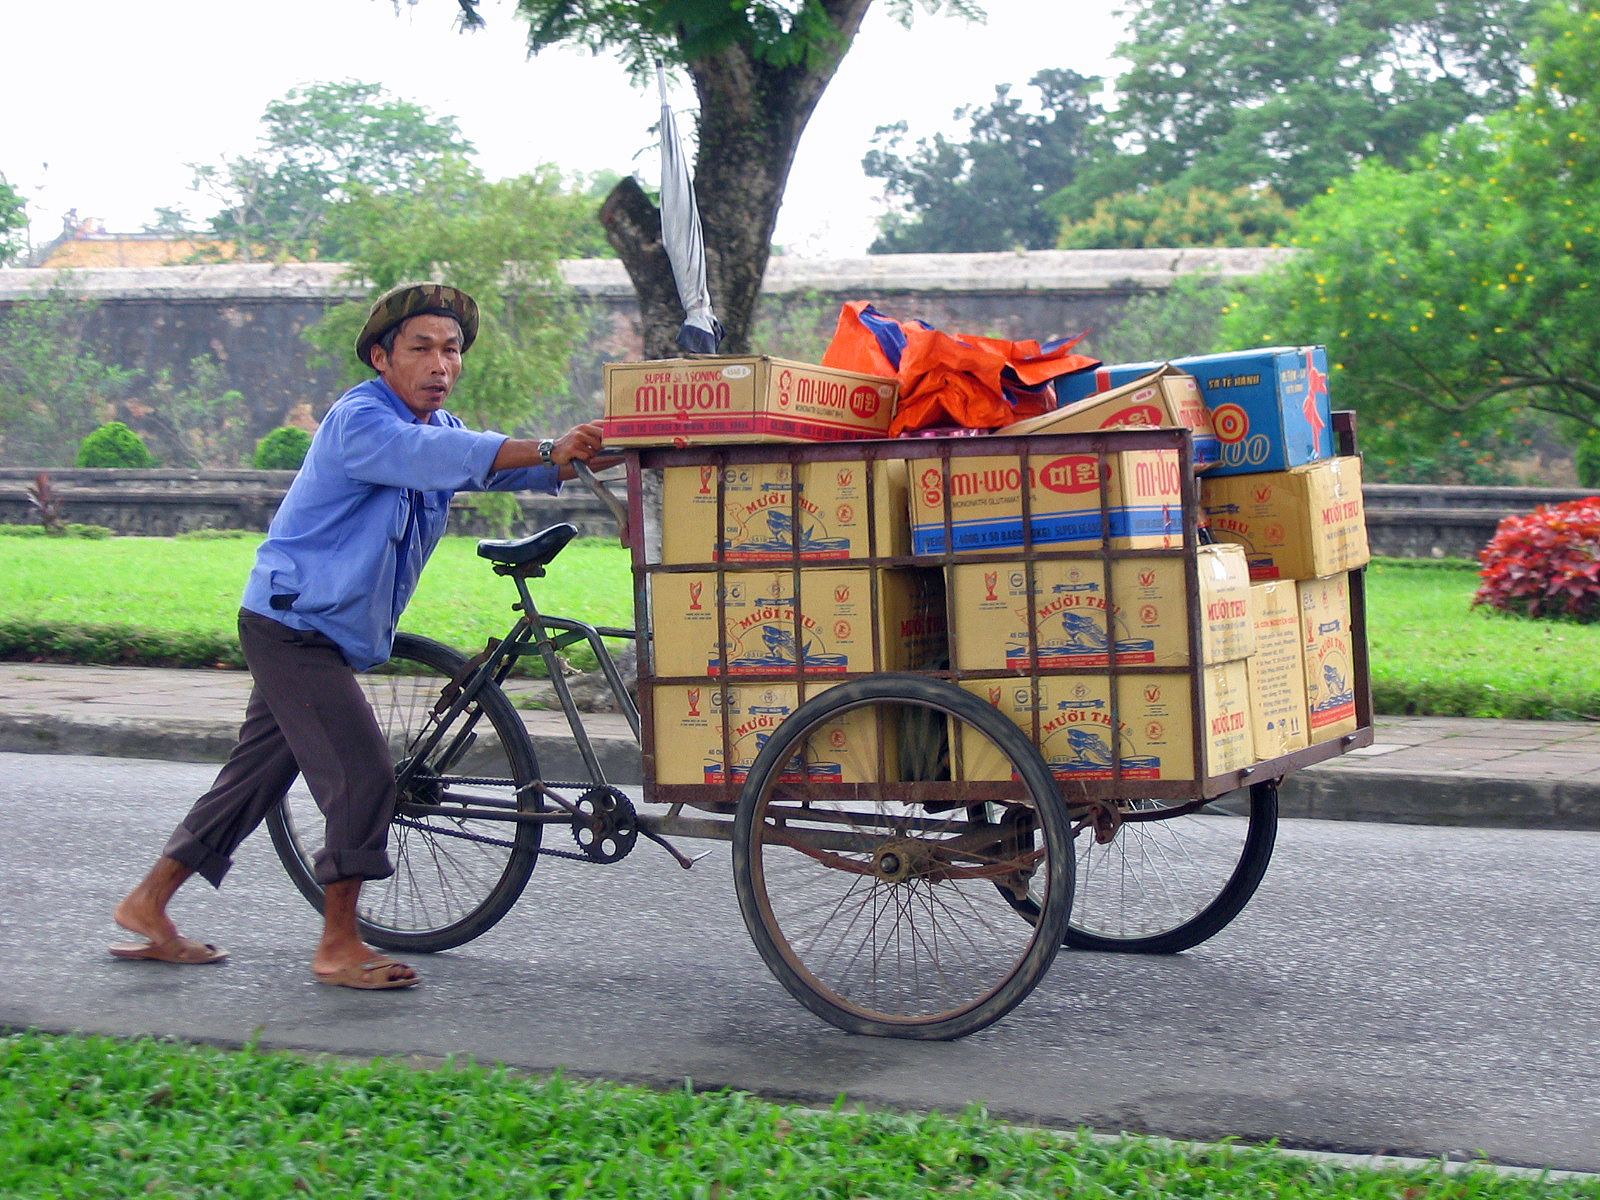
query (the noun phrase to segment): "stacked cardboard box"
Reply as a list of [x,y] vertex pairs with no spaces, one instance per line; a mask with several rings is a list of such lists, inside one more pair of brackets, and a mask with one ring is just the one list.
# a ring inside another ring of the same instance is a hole
[[1167,364],[1195,378],[1201,391],[1218,444],[1218,460],[1212,475],[1280,471],[1333,456],[1327,351],[1321,346],[1303,347],[1276,347],[1174,359],[1170,364],[1142,363],[1104,365],[1066,376],[1056,382],[1058,400],[1063,406],[1132,382]]
[[[1367,560],[1358,459],[1333,457],[1316,439],[1329,424],[1323,359],[1316,353],[1271,351],[1194,376],[1166,367],[1147,368],[1060,411],[1007,430],[1006,453],[900,459],[880,448],[844,461],[821,461],[795,454],[708,456],[705,464],[665,469],[661,563],[647,578],[653,644],[655,779],[664,784],[738,781],[775,728],[802,702],[846,676],[949,666],[964,685],[1026,730],[1061,780],[1196,780],[1234,771],[1355,728],[1353,652],[1348,574]],[[765,418],[795,403],[793,363],[716,361],[751,383],[735,430],[720,416],[659,422],[637,437],[691,444],[788,438]],[[787,769],[797,778],[861,783],[889,771],[902,735],[861,713],[832,722]],[[1200,498],[1219,543],[1185,552],[1181,459],[1171,444],[1103,453],[1023,440],[1030,434],[1091,433],[1142,425],[1189,427],[1200,479]],[[635,364],[640,370],[607,372],[621,407],[659,404],[647,388],[674,386],[679,364]],[[949,748],[955,778],[987,781],[1010,773],[1008,763],[963,738]],[[1235,416],[1195,399],[1225,390],[1250,402],[1249,454],[1227,457]],[[921,569],[877,560],[948,554],[945,566]],[[819,416],[802,437],[871,436],[859,419],[849,434],[828,431]],[[710,386],[704,362],[688,360],[685,387]],[[1295,434],[1301,419],[1317,437]]]
[[823,442],[885,436],[899,391],[895,379],[864,375],[788,360],[751,355],[605,364],[603,370],[606,401],[605,434],[608,445],[680,446],[759,442]]
[[[1239,546],[1199,546],[1191,563],[1184,557],[1112,559],[1109,570],[1094,560],[1061,559],[993,565],[960,563],[951,569],[951,592],[956,620],[951,640],[954,663],[964,671],[1010,670],[1029,678],[969,680],[965,686],[1002,710],[1035,739],[1053,772],[1061,779],[1187,780],[1243,768],[1254,761],[1245,665],[1255,649],[1255,624],[1246,559]],[[1004,764],[968,744],[958,769],[971,779],[992,779]],[[1190,672],[1157,674],[1138,671],[1141,666],[1188,666],[1202,677],[1200,711],[1194,711]],[[1192,644],[1187,581],[1192,567],[1197,587],[1198,646]],[[1112,666],[1117,673],[1042,674],[1062,669]]]
[[[659,783],[738,782],[777,723],[802,701],[829,687],[829,677],[931,667],[945,656],[943,580],[938,569],[883,566],[873,560],[907,555],[910,543],[905,461],[862,458],[825,462],[762,461],[671,467],[664,471],[663,567],[650,575],[648,599],[653,637],[655,777]],[[833,721],[810,743],[823,753],[791,767],[796,776],[816,781],[861,782],[877,776],[884,735],[864,713]]]

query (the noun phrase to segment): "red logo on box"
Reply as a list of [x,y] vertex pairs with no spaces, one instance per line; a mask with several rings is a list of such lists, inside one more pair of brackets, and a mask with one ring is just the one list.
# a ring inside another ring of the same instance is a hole
[[860,385],[851,392],[849,399],[849,407],[852,415],[865,421],[875,416],[881,404],[881,398],[876,388],[866,385]]
[[[1099,485],[1098,459],[1091,455],[1069,455],[1055,460],[1045,465],[1039,472],[1039,478],[1045,488],[1053,492],[1065,494],[1083,493],[1097,489]],[[1107,477],[1111,470],[1107,464]]]

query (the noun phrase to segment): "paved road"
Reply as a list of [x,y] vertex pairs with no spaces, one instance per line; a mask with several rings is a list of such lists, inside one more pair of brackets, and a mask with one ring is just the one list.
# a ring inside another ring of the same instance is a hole
[[829,1102],[841,1094],[869,1104],[929,1110],[982,1101],[998,1116],[1021,1121],[1208,1139],[1227,1137],[1364,1153],[1486,1155],[1505,1163],[1600,1171],[1600,946],[1592,932],[1600,901],[1600,834],[1289,821],[1282,828],[1279,854],[1252,908],[1219,938],[1185,955],[1157,960],[1063,952],[1045,983],[1002,1023],[958,1043],[924,1044],[849,1037],[816,1020],[787,996],[759,962],[738,917],[724,846],[687,875],[648,846],[615,867],[542,862],[527,897],[498,929],[469,946],[419,962],[428,982],[413,992],[373,995],[316,987],[305,974],[314,918],[279,870],[264,834],[251,841],[221,894],[197,886],[176,908],[184,927],[235,952],[224,967],[180,969],[110,960],[111,907],[212,772],[207,766],[102,758],[0,755],[0,803],[12,818],[0,848],[0,939],[6,958],[0,1023],[242,1042],[360,1054],[447,1055],[656,1084],[730,1085],[774,1097]]

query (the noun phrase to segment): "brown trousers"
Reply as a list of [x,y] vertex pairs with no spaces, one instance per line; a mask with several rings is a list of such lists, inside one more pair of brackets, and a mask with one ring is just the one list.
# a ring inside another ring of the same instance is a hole
[[298,774],[303,776],[325,819],[325,846],[312,856],[316,880],[324,885],[348,878],[379,879],[394,873],[386,849],[388,828],[396,802],[393,765],[387,744],[352,668],[332,641],[319,633],[296,630],[258,614],[240,611],[240,644],[255,682],[237,744],[212,785],[176,829],[163,851],[218,887],[231,866],[233,852],[284,797]]

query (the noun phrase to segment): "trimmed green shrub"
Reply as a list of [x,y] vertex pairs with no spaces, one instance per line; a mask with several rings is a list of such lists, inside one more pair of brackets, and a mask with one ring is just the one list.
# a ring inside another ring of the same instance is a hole
[[250,530],[225,528],[219,529],[203,528],[174,534],[174,541],[202,541],[252,539],[262,539],[262,533]]
[[1502,519],[1492,540],[1481,553],[1481,583],[1472,603],[1532,618],[1563,617],[1586,623],[1600,620],[1600,497],[1585,498],[1536,508],[1534,513]]
[[104,526],[73,523],[67,523],[55,527],[0,524],[0,537],[42,537],[49,536],[74,537],[95,540],[107,538],[113,536],[113,530]]
[[155,460],[139,435],[121,422],[111,422],[102,425],[89,434],[81,444],[75,462],[76,467],[93,468],[121,468],[146,469],[156,466]]
[[254,468],[260,470],[299,470],[311,443],[311,435],[299,428],[285,426],[274,430],[261,440],[256,449],[253,460]]
[[45,621],[17,618],[0,618],[0,661],[29,661],[197,668],[224,667],[236,669],[246,667],[236,639],[195,632],[176,632],[145,629],[122,624],[106,625],[60,625]]

